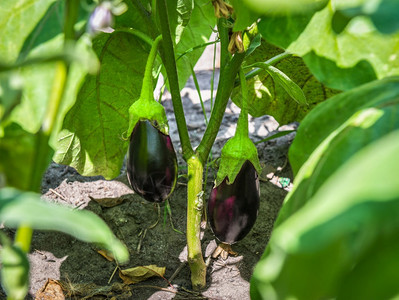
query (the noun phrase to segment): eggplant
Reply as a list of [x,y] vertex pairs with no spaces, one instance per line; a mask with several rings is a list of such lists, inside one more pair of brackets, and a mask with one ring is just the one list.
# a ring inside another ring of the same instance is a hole
[[242,166],[238,174],[233,183],[229,184],[226,178],[216,187],[212,190],[208,204],[208,217],[211,228],[215,236],[222,242],[228,244],[232,244],[244,238],[249,232],[255,223],[258,213],[260,201],[259,179],[256,171],[252,163],[247,160]]
[[130,139],[127,164],[127,175],[131,186],[135,192],[147,200],[153,202],[162,202],[170,196],[176,184],[177,176],[177,161],[176,154],[170,136],[162,133],[147,120],[143,121],[138,121],[133,130]]

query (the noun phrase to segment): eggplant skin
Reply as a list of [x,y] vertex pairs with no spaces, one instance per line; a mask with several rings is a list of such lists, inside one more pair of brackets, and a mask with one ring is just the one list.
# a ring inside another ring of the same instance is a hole
[[137,123],[131,134],[128,153],[127,168],[127,175],[131,186],[135,192],[147,200],[153,202],[162,202],[171,195],[176,184],[177,176],[177,161],[176,154],[170,136],[163,134],[157,129],[147,120]]
[[244,238],[249,232],[255,223],[258,213],[260,201],[259,179],[256,171],[251,162],[246,161],[243,165],[235,180],[232,184],[227,184],[227,178],[224,179],[221,184],[212,190],[208,204],[208,216],[210,225],[213,232],[217,239],[224,243],[232,244]]

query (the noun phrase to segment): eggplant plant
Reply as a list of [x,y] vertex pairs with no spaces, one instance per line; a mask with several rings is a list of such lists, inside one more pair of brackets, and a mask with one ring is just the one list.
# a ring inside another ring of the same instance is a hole
[[[396,49],[399,41],[396,11],[399,7],[395,1],[378,0],[372,5],[353,0],[289,1],[254,0],[177,0],[87,1],[67,0],[19,1],[5,0],[0,5],[2,44],[0,51],[0,183],[7,187],[0,190],[0,220],[18,228],[15,242],[2,238],[4,261],[14,258],[20,262],[14,282],[3,284],[16,299],[26,292],[26,257],[29,247],[33,228],[52,229],[53,223],[45,223],[30,212],[48,209],[37,201],[38,194],[22,193],[9,187],[39,192],[42,175],[51,159],[74,168],[83,175],[103,175],[107,180],[118,176],[126,154],[128,154],[128,177],[133,189],[147,200],[160,203],[170,196],[176,183],[177,170],[176,155],[169,136],[168,120],[161,102],[154,100],[153,80],[162,73],[171,96],[183,157],[187,165],[187,224],[186,235],[192,287],[199,290],[206,286],[206,270],[200,238],[203,207],[207,206],[211,228],[220,241],[230,244],[238,241],[246,235],[254,224],[259,205],[268,195],[260,195],[257,175],[261,170],[256,148],[248,136],[248,113],[253,117],[271,115],[282,125],[294,121],[302,122],[289,154],[289,159],[295,175],[294,188],[285,200],[267,249],[255,271],[251,283],[251,294],[254,299],[325,299],[383,299],[395,297],[397,280],[381,281],[368,295],[361,291],[372,275],[362,271],[371,265],[382,278],[391,278],[390,260],[394,261],[398,226],[392,213],[398,209],[396,177],[398,81],[399,70]],[[191,143],[180,93],[209,40],[213,30],[220,48],[219,77],[215,98],[211,92],[211,113],[201,140],[195,148]],[[236,134],[223,148],[215,185],[208,202],[204,203],[203,179],[212,147],[217,136],[229,99],[241,108]],[[73,221],[82,217],[75,210],[72,215],[52,206],[48,212],[61,224],[57,229],[103,245],[119,254],[120,260],[126,260],[127,252],[103,223],[90,214],[81,219],[99,230],[78,232]]]

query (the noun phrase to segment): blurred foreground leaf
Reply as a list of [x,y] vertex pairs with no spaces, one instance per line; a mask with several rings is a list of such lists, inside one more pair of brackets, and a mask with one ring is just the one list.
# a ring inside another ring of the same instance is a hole
[[397,282],[399,270],[395,253],[398,248],[399,220],[399,177],[397,173],[399,162],[397,158],[399,151],[399,130],[396,130],[364,148],[355,154],[335,172],[327,180],[307,204],[293,214],[275,229],[266,251],[256,268],[251,283],[251,299],[308,299],[390,299],[399,294]]
[[280,212],[277,224],[282,222],[309,201],[327,179],[343,164],[364,147],[399,128],[399,77],[394,77],[373,82],[334,97],[316,107],[303,121],[299,127],[294,141],[289,151],[289,159],[293,169],[296,174],[293,189],[285,199],[285,203]]
[[89,211],[75,210],[71,208],[46,202],[40,199],[40,195],[33,193],[23,193],[17,190],[10,188],[4,188],[0,190],[0,222],[4,222],[5,226],[9,227],[16,228],[23,224],[38,230],[54,230],[69,234],[82,241],[95,243],[111,252],[119,262],[126,262],[129,257],[127,249],[114,235],[101,218]]

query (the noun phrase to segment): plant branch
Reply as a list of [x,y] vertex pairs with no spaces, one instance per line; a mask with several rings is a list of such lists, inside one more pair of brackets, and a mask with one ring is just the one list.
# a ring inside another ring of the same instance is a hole
[[221,74],[215,99],[215,104],[207,127],[203,137],[196,151],[202,163],[205,163],[215,140],[230,96],[232,91],[234,87],[234,81],[237,74],[245,57],[245,53],[236,53],[231,60],[226,66]]
[[[258,65],[263,64],[266,68],[268,65],[272,65],[275,64],[280,61],[286,58],[293,56],[293,54],[289,52],[286,51],[275,56],[264,62],[261,62],[257,63]],[[260,73],[264,70],[264,68],[256,67],[256,68],[250,71],[245,75],[247,80],[254,77]],[[235,85],[235,87],[239,85],[241,81],[237,80],[236,79],[234,87]],[[248,66],[244,67],[247,68],[255,67],[255,65],[250,65]]]
[[161,53],[162,60],[165,67],[169,82],[170,91],[171,93],[175,116],[183,152],[183,156],[186,161],[194,154],[190,141],[183,108],[180,92],[179,85],[176,62],[174,52],[174,47],[171,35],[168,16],[166,0],[157,0],[157,10],[161,26],[161,31],[163,39],[162,44],[163,45]]

